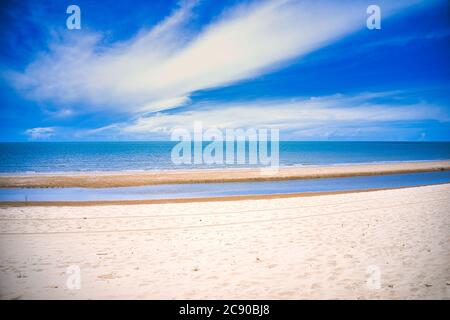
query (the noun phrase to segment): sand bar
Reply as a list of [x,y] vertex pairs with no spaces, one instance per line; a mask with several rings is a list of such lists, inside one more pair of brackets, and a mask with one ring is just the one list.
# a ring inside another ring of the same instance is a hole
[[67,174],[36,174],[32,175],[0,176],[0,188],[36,188],[59,187],[74,187],[99,188],[137,186],[164,184],[201,183],[234,182],[289,180],[302,179],[329,178],[374,175],[425,172],[450,170],[450,160],[443,161],[431,161],[373,164],[322,166],[288,167],[283,167],[275,172],[256,169],[234,169],[181,171],[175,170],[169,171],[128,173],[118,172]]
[[[401,187],[373,188],[366,189],[344,190],[335,191],[313,192],[286,193],[270,194],[246,195],[230,196],[212,197],[190,198],[176,198],[160,199],[138,200],[106,200],[102,201],[98,200],[90,201],[11,201],[0,201],[0,208],[11,207],[28,207],[32,206],[49,207],[60,207],[73,206],[77,207],[88,206],[100,206],[123,205],[163,204],[178,203],[220,202],[237,201],[247,200],[280,199],[290,198],[309,197],[328,195],[346,194],[377,191],[384,190],[393,190],[406,188],[410,188],[413,186],[405,186]],[[424,185],[418,185],[413,187],[427,186],[428,184]],[[433,185],[447,184],[445,183],[439,183]]]
[[[310,299],[338,298],[343,299],[450,299],[450,184],[430,186],[356,193],[275,199],[158,204],[126,206],[48,207],[9,207],[0,209],[0,299],[48,298],[165,299],[179,298]],[[68,267],[80,267],[81,282],[79,289],[67,287],[70,274]]]

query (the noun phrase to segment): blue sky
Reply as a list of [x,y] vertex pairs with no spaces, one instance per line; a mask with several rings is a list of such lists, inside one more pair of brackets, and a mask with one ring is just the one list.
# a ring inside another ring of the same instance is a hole
[[[371,140],[450,141],[450,10],[448,1],[284,1],[132,1],[7,1],[1,3],[0,54],[0,141],[167,140],[172,129],[178,127],[192,128],[194,121],[201,121],[204,127],[233,128],[279,128],[281,140]],[[366,29],[367,7],[376,3],[382,10],[381,30]],[[81,30],[68,30],[66,8],[73,3],[81,8]]]

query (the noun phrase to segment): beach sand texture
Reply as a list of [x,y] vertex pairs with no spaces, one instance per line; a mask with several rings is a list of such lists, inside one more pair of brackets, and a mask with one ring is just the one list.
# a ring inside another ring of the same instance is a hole
[[200,183],[254,181],[287,180],[342,177],[424,172],[450,170],[450,160],[440,161],[406,162],[396,163],[323,166],[288,167],[282,167],[278,170],[264,169],[220,169],[183,171],[179,170],[129,173],[118,172],[62,174],[42,174],[8,175],[0,176],[0,188],[26,188],[66,187],[106,188],[111,187],[119,187],[183,183]]
[[[246,299],[387,299],[450,298],[450,184],[369,192],[294,198],[160,204],[71,207],[1,207],[0,215],[0,298],[5,299],[49,298],[164,299],[182,298],[193,299],[207,298]],[[81,288],[72,290],[68,289],[67,282],[70,276],[66,271],[69,266],[79,266],[81,273]]]

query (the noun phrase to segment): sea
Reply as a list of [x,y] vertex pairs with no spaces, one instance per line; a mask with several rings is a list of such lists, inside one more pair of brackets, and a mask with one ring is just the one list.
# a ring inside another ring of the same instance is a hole
[[[177,142],[167,141],[146,141],[130,142],[32,142],[0,143],[0,174],[53,173],[119,171],[147,171],[180,169],[184,170],[195,169],[209,169],[230,167],[241,168],[259,166],[248,164],[249,160],[242,164],[213,164],[197,163],[177,164],[172,161],[171,152]],[[450,142],[330,142],[280,141],[279,146],[279,166],[288,166],[334,165],[347,164],[378,163],[441,160],[450,159]],[[208,144],[204,143],[203,148]]]

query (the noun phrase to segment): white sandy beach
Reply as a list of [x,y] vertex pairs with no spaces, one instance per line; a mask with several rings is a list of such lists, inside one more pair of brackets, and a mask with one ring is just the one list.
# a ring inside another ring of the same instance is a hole
[[[358,193],[276,199],[132,205],[69,207],[1,207],[0,215],[0,298],[5,299],[49,298],[164,299],[184,298],[269,299],[386,299],[450,298],[450,184]],[[74,265],[81,268],[81,289],[69,290],[66,284],[68,277],[67,268]],[[374,281],[374,270],[381,276]],[[379,278],[380,289],[374,286]]]

